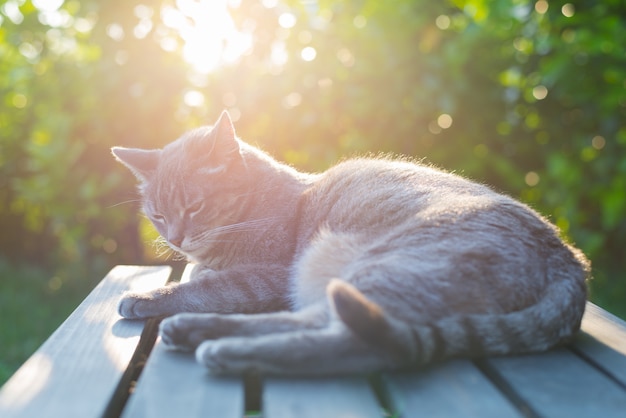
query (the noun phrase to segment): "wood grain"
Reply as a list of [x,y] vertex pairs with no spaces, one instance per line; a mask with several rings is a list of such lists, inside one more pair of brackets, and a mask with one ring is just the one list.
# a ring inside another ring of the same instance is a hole
[[573,345],[574,350],[590,362],[612,377],[626,389],[626,323],[622,320],[593,304],[588,302],[581,328],[582,332]]
[[158,341],[151,355],[121,417],[135,418],[145,417],[155,418],[160,417],[167,418],[174,417],[241,418],[244,413],[244,390],[243,379],[236,377],[218,377],[210,376],[205,368],[196,362],[192,353],[173,352],[168,350]]
[[601,340],[603,344],[626,356],[626,322],[588,301],[582,321],[581,330],[598,340]]
[[303,418],[336,417],[380,418],[383,414],[382,408],[378,403],[374,393],[370,387],[367,379],[359,377],[338,377],[334,378],[269,378],[264,381],[262,400],[263,410],[263,418],[290,418],[294,417]]
[[506,358],[493,358],[484,360],[505,383],[539,415],[545,417],[624,417],[626,409],[626,391],[600,370],[565,347],[544,353]]
[[521,414],[509,401],[481,372],[472,362],[464,360],[457,360],[412,373],[397,373],[384,375],[383,379],[394,411],[401,417],[453,417],[457,416],[470,417],[492,417],[496,418],[513,417],[521,417]]

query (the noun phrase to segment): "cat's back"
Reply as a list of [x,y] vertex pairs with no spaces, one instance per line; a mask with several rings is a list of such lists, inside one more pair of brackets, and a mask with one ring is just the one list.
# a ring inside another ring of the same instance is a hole
[[348,191],[367,191],[375,196],[379,193],[387,196],[393,193],[402,193],[412,198],[436,195],[452,197],[458,195],[469,196],[496,195],[489,188],[463,178],[457,175],[440,170],[436,168],[407,160],[398,160],[383,158],[379,159],[369,158],[359,158],[344,161],[329,169],[319,177],[315,186],[320,192],[325,193]]
[[457,214],[487,207],[502,199],[509,201],[509,199],[494,192],[484,186],[435,168],[404,160],[360,158],[343,161],[317,177],[305,193],[305,211],[309,212],[307,217],[329,225],[342,225],[339,229],[360,230],[367,226],[370,230],[378,225],[383,227],[401,224],[404,220],[422,215],[431,217],[446,213]]

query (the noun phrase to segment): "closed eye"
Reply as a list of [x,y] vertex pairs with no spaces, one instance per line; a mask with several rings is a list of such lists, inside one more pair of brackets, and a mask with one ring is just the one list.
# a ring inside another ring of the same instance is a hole
[[158,222],[162,223],[166,223],[166,217],[160,214],[154,214],[153,216],[152,214],[152,219]]
[[196,215],[200,212],[201,212],[204,206],[204,202],[203,201],[199,201],[190,206],[186,211],[188,216],[192,217]]

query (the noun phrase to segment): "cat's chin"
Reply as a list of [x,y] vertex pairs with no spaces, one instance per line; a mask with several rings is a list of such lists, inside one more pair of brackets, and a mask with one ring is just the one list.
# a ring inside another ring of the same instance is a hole
[[200,250],[196,251],[179,249],[175,249],[176,252],[184,257],[188,262],[193,263],[200,263],[203,258],[203,253],[202,255]]
[[192,263],[198,263],[199,258],[198,256],[183,250],[179,249],[175,250],[180,256],[180,258],[184,259],[189,262]]

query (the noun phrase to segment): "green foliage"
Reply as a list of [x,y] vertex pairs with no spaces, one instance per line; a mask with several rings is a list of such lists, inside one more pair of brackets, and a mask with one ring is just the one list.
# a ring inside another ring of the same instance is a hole
[[80,302],[88,288],[89,283],[74,283],[70,286],[64,286],[60,278],[40,269],[27,266],[15,266],[0,257],[0,276],[2,280],[0,296],[0,316],[3,320],[3,324],[0,328],[1,353],[0,358],[0,385],[22,364],[65,319]]
[[[232,111],[239,134],[300,168],[319,171],[345,155],[368,152],[392,152],[412,155],[486,183],[528,202],[557,224],[565,236],[584,250],[594,263],[593,299],[620,315],[625,315],[626,280],[622,277],[620,261],[626,242],[626,65],[626,4],[619,0],[557,2],[514,0],[455,0],[436,2],[422,0],[300,1],[241,0],[229,9],[236,27],[253,37],[253,46],[235,62],[204,73],[183,60],[180,46],[186,42],[180,32],[165,24],[162,11],[188,2],[168,0],[66,0],[58,10],[40,10],[29,0],[0,1],[0,234],[0,252],[13,261],[40,265],[66,289],[92,285],[114,264],[152,262],[150,233],[138,217],[133,178],[108,155],[110,145],[159,147],[177,137],[185,128],[214,120],[224,107]],[[291,21],[279,23],[285,13]]]

